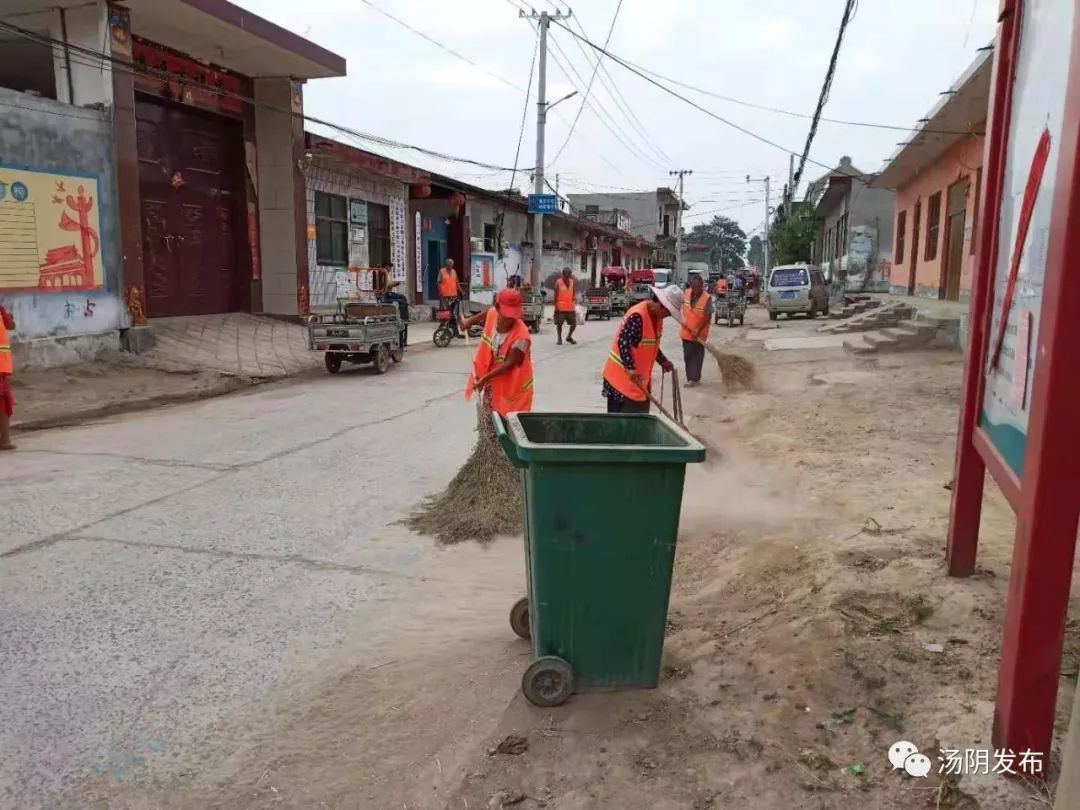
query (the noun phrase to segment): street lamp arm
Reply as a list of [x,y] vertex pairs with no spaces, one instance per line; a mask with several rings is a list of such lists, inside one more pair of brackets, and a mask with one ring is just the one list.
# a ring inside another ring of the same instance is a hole
[[551,102],[546,105],[546,109],[549,111],[558,104],[575,96],[578,95],[578,91],[574,90],[563,97],[553,102]]

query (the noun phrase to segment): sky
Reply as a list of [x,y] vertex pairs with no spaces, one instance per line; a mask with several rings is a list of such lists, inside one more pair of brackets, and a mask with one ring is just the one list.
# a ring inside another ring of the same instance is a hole
[[[745,180],[770,176],[774,205],[788,178],[788,151],[801,155],[839,27],[845,0],[576,0],[566,26],[602,46],[617,10],[608,50],[642,68],[693,88],[668,86],[713,113],[784,148],[769,145],[707,115],[605,58],[582,109],[597,53],[553,23],[550,29],[546,95],[551,102],[577,89],[578,95],[559,104],[548,115],[544,172],[562,193],[646,190],[677,183],[669,171],[688,168],[686,229],[718,213],[734,218],[749,235],[765,221],[764,184]],[[305,113],[362,131],[497,166],[535,165],[536,108],[535,83],[525,106],[537,32],[517,7],[553,12],[569,5],[546,0],[239,0],[239,4],[347,58],[347,77],[309,81],[305,89]],[[821,121],[798,192],[847,154],[862,172],[879,171],[916,120],[924,116],[994,36],[997,0],[859,0],[841,49],[824,117],[892,126],[892,130]],[[374,151],[488,188],[507,188],[512,174],[434,159],[413,152],[357,143]],[[385,16],[386,11],[475,64],[470,64]],[[737,100],[798,113],[801,117],[750,108]],[[513,184],[524,191],[529,178],[518,173]],[[525,127],[515,165],[524,112]]]

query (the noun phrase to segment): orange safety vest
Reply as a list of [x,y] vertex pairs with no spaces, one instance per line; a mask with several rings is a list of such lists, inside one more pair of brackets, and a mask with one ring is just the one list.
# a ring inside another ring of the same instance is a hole
[[568,284],[564,284],[563,279],[560,278],[555,281],[555,310],[559,312],[573,312],[575,307],[574,303],[575,283],[572,278]]
[[702,324],[696,340],[703,341],[708,337],[710,326],[709,320],[706,314],[706,307],[709,297],[707,293],[703,290],[696,303],[691,303],[692,291],[688,288],[684,294],[684,304],[682,309],[683,325],[679,336],[685,341],[694,341],[693,333]]
[[632,381],[622,362],[619,349],[619,339],[628,318],[635,314],[641,315],[643,323],[642,342],[636,347],[631,347],[631,355],[633,359],[636,373],[642,377],[647,387],[651,389],[651,378],[653,369],[659,350],[659,341],[662,334],[662,322],[654,326],[647,307],[648,302],[643,301],[628,310],[616,334],[604,367],[603,378],[613,387],[627,398],[637,401],[645,401],[648,397]]
[[722,277],[717,280],[714,290],[717,293],[726,292],[728,285],[726,278]]
[[0,374],[5,374],[9,375],[13,374],[13,362],[10,341],[6,325],[1,314],[0,317]]
[[[471,399],[475,389],[475,381],[490,371],[496,364],[504,361],[513,345],[523,339],[532,346],[528,328],[521,320],[516,320],[514,326],[505,337],[497,355],[494,350],[496,326],[498,318],[497,310],[493,307],[488,310],[481,340],[473,359],[473,368],[466,383],[465,400]],[[533,400],[533,371],[530,351],[526,351],[523,362],[514,369],[491,380],[489,384],[492,409],[503,416],[516,411],[531,411]]]
[[441,268],[439,276],[439,296],[452,298],[458,296],[458,277],[454,271]]

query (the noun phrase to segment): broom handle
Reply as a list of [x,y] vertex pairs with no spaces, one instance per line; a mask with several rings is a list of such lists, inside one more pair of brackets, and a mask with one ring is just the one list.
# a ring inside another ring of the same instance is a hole
[[638,384],[638,389],[645,394],[652,404],[656,406],[661,413],[670,420],[685,428],[681,420],[677,419],[664,407],[663,403],[653,396],[650,390]]

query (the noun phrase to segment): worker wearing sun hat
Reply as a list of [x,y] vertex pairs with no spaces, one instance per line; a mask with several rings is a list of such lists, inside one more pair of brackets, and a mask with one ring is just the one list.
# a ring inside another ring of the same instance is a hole
[[672,371],[673,365],[660,350],[663,320],[670,316],[682,323],[683,295],[677,287],[671,286],[662,289],[651,287],[652,298],[629,308],[616,334],[604,366],[602,395],[607,399],[607,412],[612,413],[649,413],[650,402],[646,393],[651,387],[651,377],[655,363],[659,362],[664,371]]
[[474,391],[482,391],[486,407],[504,416],[511,412],[532,410],[533,397],[533,371],[531,357],[531,340],[528,328],[522,320],[523,299],[520,290],[507,288],[498,293],[493,307],[464,321],[461,326],[465,331],[482,320],[484,324],[481,340],[473,359],[473,367],[465,388],[465,399],[470,399]]

